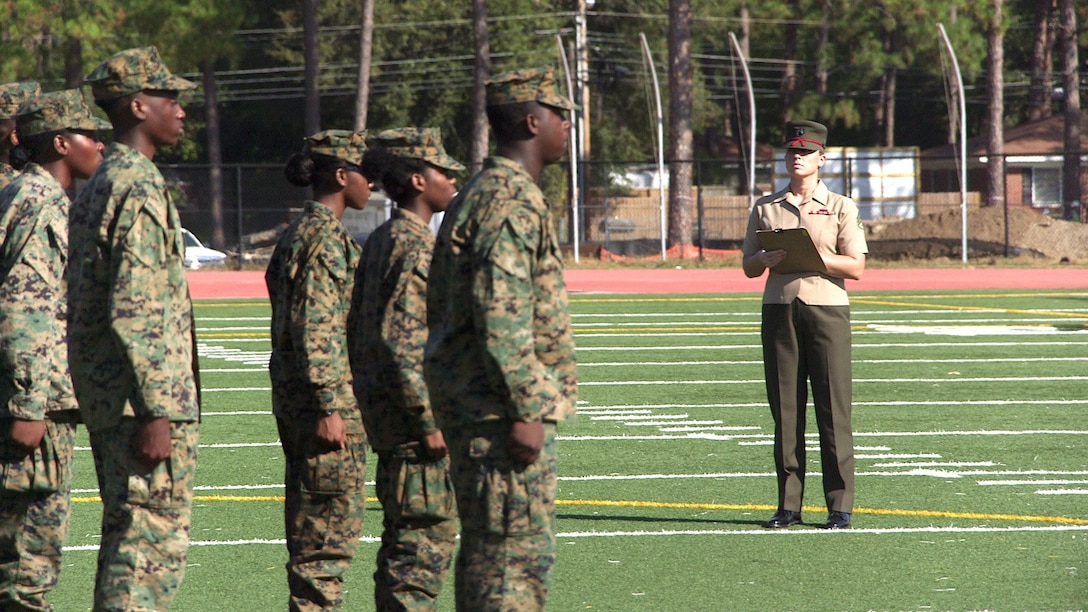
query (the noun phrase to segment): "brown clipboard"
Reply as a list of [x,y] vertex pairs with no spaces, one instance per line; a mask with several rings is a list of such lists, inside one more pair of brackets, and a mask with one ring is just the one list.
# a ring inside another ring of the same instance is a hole
[[757,230],[757,236],[763,249],[768,251],[781,249],[787,251],[787,258],[770,269],[774,272],[786,274],[790,273],[809,272],[826,273],[826,267],[815,246],[806,228],[800,228],[765,230]]

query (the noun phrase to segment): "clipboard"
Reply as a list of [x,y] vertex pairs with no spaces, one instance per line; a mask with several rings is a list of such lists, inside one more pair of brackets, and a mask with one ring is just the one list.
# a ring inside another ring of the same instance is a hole
[[806,228],[801,227],[789,229],[757,230],[757,236],[763,249],[768,251],[781,249],[787,251],[787,258],[769,270],[773,272],[786,274],[790,273],[809,272],[825,273],[827,270]]

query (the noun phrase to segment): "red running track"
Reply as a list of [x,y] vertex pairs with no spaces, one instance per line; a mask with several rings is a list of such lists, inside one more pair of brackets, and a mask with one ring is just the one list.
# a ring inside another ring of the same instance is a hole
[[[847,288],[849,292],[936,290],[1035,289],[1088,289],[1088,268],[1057,268],[1035,269],[1005,268],[905,269],[869,269],[861,281],[848,281]],[[766,277],[747,279],[739,268],[723,269],[641,269],[567,270],[565,274],[570,293],[600,292],[605,293],[709,293],[762,292]],[[263,271],[195,271],[188,274],[191,294],[194,299],[224,299],[267,298]]]

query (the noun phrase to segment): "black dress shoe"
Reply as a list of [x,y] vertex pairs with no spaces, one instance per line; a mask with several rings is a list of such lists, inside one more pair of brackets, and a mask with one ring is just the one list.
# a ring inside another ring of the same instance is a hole
[[789,527],[797,524],[801,524],[802,520],[800,511],[779,510],[770,520],[763,524],[764,528],[780,529]]
[[846,529],[851,527],[851,517],[850,513],[837,511],[833,511],[829,513],[827,521],[823,527],[826,529]]

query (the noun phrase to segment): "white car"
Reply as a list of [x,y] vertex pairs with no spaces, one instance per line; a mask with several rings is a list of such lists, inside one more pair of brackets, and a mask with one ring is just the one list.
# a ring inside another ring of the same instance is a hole
[[185,247],[184,260],[185,265],[188,269],[195,270],[199,269],[204,266],[220,266],[225,264],[227,257],[225,253],[204,246],[198,238],[188,230],[183,228],[182,231]]

